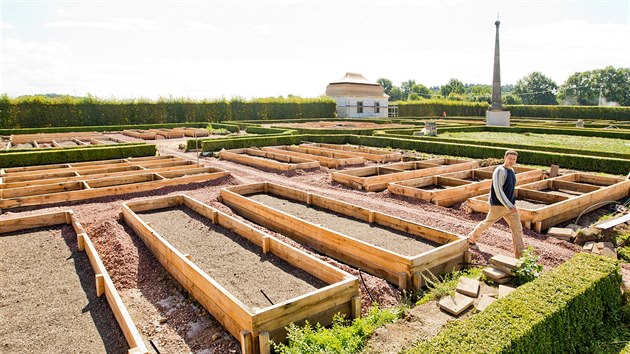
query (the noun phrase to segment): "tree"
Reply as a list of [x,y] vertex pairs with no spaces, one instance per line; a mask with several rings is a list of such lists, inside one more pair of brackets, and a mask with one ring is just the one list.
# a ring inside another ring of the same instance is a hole
[[630,68],[615,68],[611,66],[605,67],[607,68],[583,72],[577,72],[571,75],[562,85],[559,90],[558,96],[563,102],[568,104],[591,105],[598,105],[600,96],[609,102],[616,102],[623,106],[630,106]]
[[442,96],[446,97],[450,95],[452,93],[458,95],[463,95],[466,91],[464,86],[462,82],[459,80],[453,78],[449,80],[449,82],[445,85],[443,85],[440,89]]
[[530,105],[553,105],[557,104],[555,93],[559,86],[551,79],[547,77],[540,72],[534,72],[518,80],[514,87],[513,93],[521,97],[523,104]]
[[384,78],[379,78],[376,82],[382,86],[386,94],[390,95],[391,89],[393,88],[393,84],[391,80]]

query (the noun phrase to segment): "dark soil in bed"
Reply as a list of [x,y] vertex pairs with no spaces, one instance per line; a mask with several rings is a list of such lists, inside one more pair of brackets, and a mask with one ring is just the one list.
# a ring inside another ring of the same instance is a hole
[[271,253],[263,254],[262,249],[245,238],[217,225],[186,207],[181,206],[139,213],[140,217],[177,249],[184,254],[190,254],[192,261],[247,306],[261,308],[272,306],[265,296],[266,294],[274,304],[308,293],[328,285],[328,284],[302,270],[296,268]]
[[77,250],[76,235],[70,226],[58,226],[44,229],[34,229],[7,234],[0,236],[0,335],[1,340],[0,353],[127,353],[128,345],[103,294],[100,298],[96,296],[94,274],[86,254]]
[[347,216],[328,210],[281,198],[267,194],[257,194],[246,196],[251,199],[271,207],[315,224],[322,226],[340,233],[406,256],[414,256],[430,250],[441,245],[425,239],[413,237],[412,235],[390,228],[381,226],[377,224],[370,224],[364,221]]

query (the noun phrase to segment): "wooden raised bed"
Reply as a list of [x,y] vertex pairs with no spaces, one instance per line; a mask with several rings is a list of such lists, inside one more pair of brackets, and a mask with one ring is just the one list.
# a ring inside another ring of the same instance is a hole
[[319,161],[322,166],[333,168],[337,168],[341,166],[363,164],[367,161],[362,157],[357,157],[352,155],[339,152],[332,152],[295,146],[276,146],[274,147],[263,147],[262,149],[266,151],[309,159]]
[[[531,229],[533,225],[535,231],[539,233],[543,230],[562,222],[574,218],[587,209],[601,202],[622,199],[630,194],[630,181],[619,178],[582,173],[574,173],[520,186],[515,189],[516,205],[519,210],[520,218],[525,227]],[[468,199],[467,208],[471,211],[487,213],[489,209],[488,194]]]
[[252,148],[241,148],[243,149],[221,150],[219,154],[219,158],[227,160],[241,163],[252,166],[285,171],[299,169],[305,169],[316,168],[320,166],[319,162],[312,159],[308,159],[292,156],[282,153],[271,152]]
[[[117,291],[92,242],[82,226],[75,217],[72,211],[60,211],[51,213],[9,218],[0,220],[0,234],[23,230],[38,228],[62,224],[71,224],[77,236],[77,242],[79,251],[85,251],[95,275],[96,293],[99,297],[104,294],[109,305],[129,345],[129,353],[148,353],[146,346],[133,321]],[[25,254],[24,257],[37,257],[37,255],[31,255]],[[64,326],[60,322],[58,326]],[[54,352],[54,347],[50,349]],[[41,276],[47,276],[45,273]],[[50,270],[53,272],[57,270]]]
[[[223,188],[220,193],[222,202],[238,212],[242,216],[271,229],[290,235],[299,241],[331,257],[364,270],[398,285],[401,289],[418,290],[424,283],[424,278],[430,272],[436,276],[460,268],[468,247],[467,238],[351,204],[267,182]],[[406,237],[425,244],[424,247],[431,249],[419,254],[403,255],[390,250],[385,246],[380,247],[360,239],[335,231],[336,224],[318,225],[253,200],[248,195],[263,194],[285,199],[312,207],[322,208],[326,213],[337,213],[373,227],[385,228],[397,232],[402,231]],[[430,242],[438,245],[426,247]]]
[[[284,327],[293,322],[298,323],[306,319],[310,322],[330,323],[333,315],[340,312],[354,318],[360,315],[359,279],[309,255],[230,216],[187,196],[179,195],[125,203],[122,204],[122,214],[126,223],[135,231],[158,260],[181,285],[192,295],[236,338],[240,340],[243,353],[270,353],[269,339],[279,342],[285,341],[286,333]],[[250,308],[229,292],[185,255],[176,249],[138,216],[137,212],[173,207],[180,205],[185,206],[220,226],[241,236],[261,248],[263,253],[270,253],[295,267],[303,270],[330,285],[300,296],[263,308]]]
[[[229,175],[227,171],[212,167],[206,167],[185,161],[138,161],[139,165],[101,168],[92,167],[92,170],[82,171],[83,175],[76,171],[48,173],[46,169],[39,172],[40,178],[32,171],[26,175],[15,176],[14,174],[6,174],[0,181],[0,209],[82,200],[114,195],[152,190],[168,186],[193,183],[214,180]],[[149,165],[154,170],[137,168],[140,165]]]
[[207,129],[197,128],[174,128],[174,130],[180,131],[184,133],[185,136],[190,137],[206,137],[210,134],[209,133]]
[[[489,192],[492,184],[492,174],[497,166],[490,166],[481,168],[462,171],[395,182],[388,184],[388,189],[391,193],[424,200],[438,205],[447,207],[459,202],[465,201],[466,199]],[[514,167],[517,179],[517,185],[543,180],[544,170],[520,167]]]
[[149,131],[153,132],[167,139],[176,138],[180,138],[184,137],[184,133],[182,130],[176,129],[149,129]]
[[42,143],[50,143],[54,140],[62,141],[67,140],[77,139],[81,140],[98,139],[104,136],[100,133],[96,132],[70,132],[66,133],[47,133],[27,134],[11,135],[10,142],[14,145],[24,143],[29,143],[33,142]]
[[479,160],[449,159],[437,158],[428,160],[418,161],[403,162],[379,166],[373,166],[334,172],[332,174],[333,180],[356,189],[370,191],[381,191],[387,189],[388,183],[399,181],[448,173],[458,171],[472,169],[479,167]]
[[124,135],[133,137],[145,140],[155,140],[157,135],[155,132],[148,130],[128,129],[130,130],[123,130],[122,133]]
[[321,151],[341,151],[355,156],[362,157],[368,160],[380,163],[402,161],[402,153],[392,152],[387,150],[355,145],[326,144],[324,143],[309,143],[300,145],[302,147],[313,149],[317,149]]

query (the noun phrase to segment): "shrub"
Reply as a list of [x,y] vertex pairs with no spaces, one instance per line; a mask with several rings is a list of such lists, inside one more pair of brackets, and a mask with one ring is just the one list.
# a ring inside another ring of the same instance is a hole
[[156,155],[156,146],[151,144],[143,144],[116,146],[102,146],[91,148],[59,149],[51,149],[35,151],[0,154],[0,166],[5,167],[16,167],[62,163],[114,159],[132,157],[152,156]]
[[359,352],[363,347],[371,334],[375,329],[387,323],[390,323],[399,318],[404,308],[380,309],[375,305],[370,310],[367,316],[354,319],[350,325],[341,316],[334,316],[332,328],[328,329],[318,324],[314,327],[307,322],[302,328],[292,324],[287,327],[288,332],[287,336],[288,344],[274,343],[274,348],[277,353],[284,354],[293,354],[346,353],[350,354]]
[[506,110],[509,110],[513,116],[520,117],[544,117],[549,118],[598,119],[621,120],[630,120],[630,107],[617,107],[595,106],[553,106],[531,105],[506,105]]
[[524,250],[522,257],[519,260],[517,267],[514,271],[516,278],[516,284],[524,284],[534,280],[539,277],[542,272],[543,266],[539,262],[540,258],[535,254],[534,248],[531,246]]
[[620,288],[621,282],[617,261],[611,258],[583,253],[579,253],[567,262],[537,279],[518,288],[505,298],[500,299],[485,310],[466,319],[453,324],[433,338],[418,345],[407,353],[568,353],[583,352],[593,338],[607,322],[613,321],[620,316],[623,300]]

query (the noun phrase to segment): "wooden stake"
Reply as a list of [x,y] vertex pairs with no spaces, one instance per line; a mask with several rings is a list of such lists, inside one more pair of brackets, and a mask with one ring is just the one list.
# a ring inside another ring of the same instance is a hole
[[351,301],[351,305],[352,309],[351,308],[352,314],[352,318],[359,318],[361,314],[361,297],[359,296],[354,296]]
[[96,289],[96,293],[98,297],[99,297],[104,294],[105,290],[105,286],[104,277],[101,273],[95,275]]
[[271,349],[269,337],[269,333],[267,332],[260,332],[259,335],[259,340],[260,354],[269,354],[271,353]]
[[246,330],[241,330],[240,335],[240,339],[242,351],[243,354],[253,354],[252,340],[252,336],[250,332]]
[[77,234],[77,240],[78,250],[81,251],[85,251],[85,247],[84,234]]
[[270,237],[263,237],[262,240],[262,245],[263,253],[265,254],[269,252],[270,248]]

